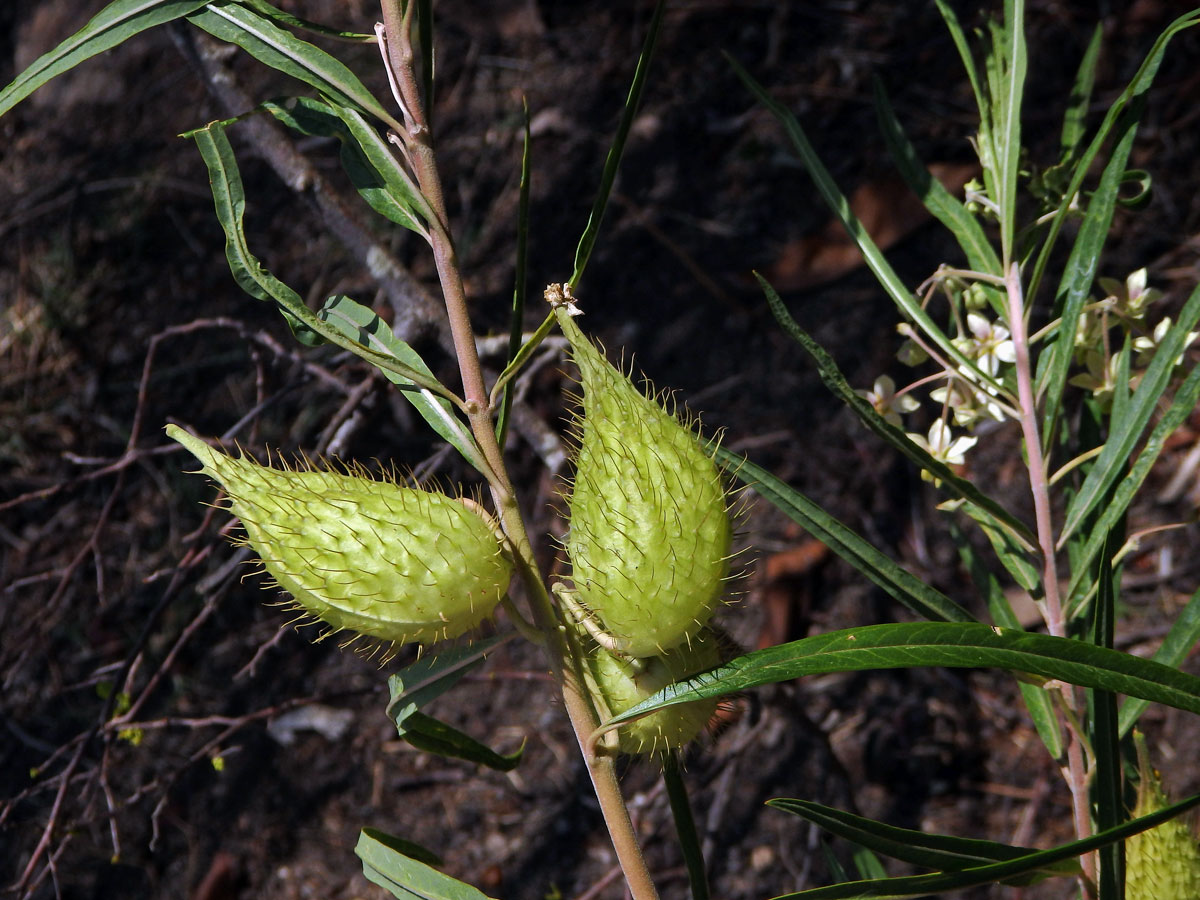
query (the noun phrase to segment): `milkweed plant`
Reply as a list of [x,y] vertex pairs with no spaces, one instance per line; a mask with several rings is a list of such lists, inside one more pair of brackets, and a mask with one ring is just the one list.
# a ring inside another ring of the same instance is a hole
[[[693,897],[708,897],[704,859],[688,808],[677,752],[703,730],[722,696],[813,674],[916,666],[989,667],[1011,671],[1030,719],[1071,793],[1074,839],[1045,850],[903,829],[799,798],[770,801],[860,848],[860,875],[787,897],[919,897],[977,886],[1064,879],[1086,897],[1179,900],[1200,898],[1200,851],[1182,815],[1200,802],[1200,795],[1172,803],[1164,794],[1137,719],[1154,702],[1200,715],[1200,680],[1179,669],[1200,635],[1200,591],[1179,614],[1152,660],[1114,650],[1123,566],[1144,535],[1130,529],[1130,510],[1167,441],[1197,406],[1200,376],[1191,348],[1200,316],[1200,289],[1170,313],[1146,271],[1109,272],[1103,254],[1116,208],[1144,200],[1150,177],[1128,166],[1144,102],[1172,37],[1200,21],[1200,11],[1181,16],[1160,35],[1132,80],[1094,124],[1092,86],[1101,46],[1098,26],[1077,70],[1055,159],[1034,159],[1023,146],[1021,115],[1027,63],[1023,2],[1010,0],[985,30],[969,35],[944,0],[936,0],[978,104],[977,177],[953,195],[919,161],[881,87],[874,97],[882,135],[902,176],[957,244],[958,253],[912,289],[894,273],[815,153],[799,120],[734,59],[728,62],[747,90],[772,114],[897,311],[896,349],[909,383],[881,373],[871,386],[852,386],[761,276],[765,302],[832,391],[880,441],[907,459],[942,497],[941,511],[986,536],[987,555],[963,535],[957,543],[966,580],[954,598],[923,582],[787,483],[723,446],[663,396],[638,386],[586,333],[587,296],[581,287],[662,22],[663,3],[656,10],[570,274],[545,290],[542,324],[524,335],[525,259],[520,256],[506,366],[487,384],[465,298],[431,127],[433,25],[429,0],[381,0],[381,21],[370,33],[334,32],[257,0],[116,0],[0,92],[0,114],[75,64],[154,26],[181,19],[299,82],[304,92],[189,131],[208,169],[230,270],[248,294],[275,306],[301,344],[335,344],[377,367],[487,486],[474,496],[368,472],[354,462],[256,459],[172,424],[166,430],[219,486],[247,544],[299,620],[388,664],[403,644],[421,645],[418,661],[390,675],[388,714],[402,737],[421,748],[504,770],[520,765],[520,754],[502,755],[422,711],[430,699],[452,689],[499,642],[517,636],[539,645],[559,690],[632,897],[658,896],[625,805],[615,761],[621,754],[646,756],[666,778]],[[315,311],[255,258],[242,227],[246,196],[228,133],[250,117],[269,117],[298,133],[338,138],[346,176],[376,213],[423,238],[435,262],[462,381],[448,386],[371,310],[340,294]],[[739,572],[731,550],[739,485],[771,503],[911,612],[914,621],[848,627],[739,656],[715,617]],[[514,380],[553,331],[561,333],[579,377],[562,575],[542,572],[505,457]],[[398,897],[480,898],[481,892],[429,865],[431,855],[404,840],[364,827],[357,848],[366,876]],[[1020,517],[963,465],[1008,422],[1018,434],[1033,520]],[[376,44],[391,93],[375,97],[340,59],[301,38],[308,29]],[[1033,600],[1040,621],[1022,625],[1006,584]],[[880,878],[879,855],[931,871]]]

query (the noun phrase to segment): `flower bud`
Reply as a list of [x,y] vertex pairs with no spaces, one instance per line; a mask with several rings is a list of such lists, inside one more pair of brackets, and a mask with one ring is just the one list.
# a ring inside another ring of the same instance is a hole
[[705,627],[721,598],[728,569],[731,529],[724,488],[715,463],[703,450],[695,434],[638,389],[578,330],[567,307],[559,306],[558,319],[580,371],[584,411],[576,424],[580,433],[574,485],[570,497],[570,530],[566,545],[572,568],[571,577],[579,600],[613,638],[613,648],[632,657],[648,657],[680,645]]
[[493,525],[469,504],[439,493],[401,486],[389,480],[376,480],[356,468],[345,474],[331,471],[265,468],[247,457],[234,458],[212,448],[203,441],[172,424],[166,434],[186,447],[203,465],[202,471],[220,483],[229,496],[231,510],[242,522],[248,541],[279,586],[291,594],[302,620],[320,620],[326,627],[318,640],[347,629],[387,645],[386,656],[406,642],[424,643],[457,637],[489,616],[507,589],[514,568]]

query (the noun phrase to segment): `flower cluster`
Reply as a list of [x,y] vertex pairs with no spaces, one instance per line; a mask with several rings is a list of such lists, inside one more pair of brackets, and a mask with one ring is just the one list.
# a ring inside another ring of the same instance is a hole
[[[907,324],[900,327],[906,337],[896,357],[911,368],[933,360],[941,370],[901,388],[886,374],[876,379],[872,389],[859,391],[881,417],[894,427],[903,427],[903,417],[918,410],[921,404],[913,392],[929,383],[937,384],[928,395],[941,409],[926,433],[908,432],[908,437],[935,459],[952,466],[964,464],[967,452],[977,444],[980,427],[1018,417],[1015,395],[1015,348],[1009,324],[992,311],[1003,307],[994,295],[1003,289],[985,280],[972,280],[972,275],[943,268],[930,279],[928,297],[939,288],[948,300],[957,332],[950,342],[957,354],[953,358],[940,352]],[[1147,322],[1150,308],[1163,294],[1147,285],[1147,271],[1143,268],[1132,273],[1123,281],[1100,277],[1097,284],[1106,296],[1085,306],[1077,323],[1074,345],[1074,362],[1080,371],[1069,379],[1069,384],[1086,390],[1102,411],[1110,408],[1125,354],[1132,354],[1129,382],[1133,388],[1171,329],[1169,316],[1152,325]],[[1029,338],[1031,345],[1056,332],[1056,322]],[[1194,341],[1198,333],[1188,334],[1185,347]]]

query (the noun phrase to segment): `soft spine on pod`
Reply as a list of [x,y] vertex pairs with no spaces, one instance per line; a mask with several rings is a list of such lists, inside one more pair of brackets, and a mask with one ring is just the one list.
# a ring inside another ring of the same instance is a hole
[[706,625],[721,598],[727,573],[732,530],[721,475],[693,432],[637,388],[586,338],[572,320],[573,304],[554,308],[580,372],[583,400],[575,478],[570,498],[570,528],[566,546],[576,595],[613,639],[613,649],[633,657],[649,657],[687,642]]
[[[722,660],[717,636],[706,628],[687,642],[659,656],[636,660],[624,659],[597,647],[589,659],[590,673],[600,694],[612,715],[621,713],[673,683],[715,666]],[[631,754],[657,753],[682,746],[697,736],[716,711],[718,699],[692,701],[667,707],[619,727],[617,733],[619,750]]]
[[229,496],[229,509],[241,520],[249,543],[280,587],[291,594],[302,619],[322,621],[327,627],[317,640],[347,629],[386,645],[389,656],[399,644],[456,638],[489,616],[507,589],[513,572],[512,560],[492,524],[462,501],[437,493],[370,478],[365,472],[277,469],[222,453],[173,424],[166,434],[187,448],[203,465],[203,472],[219,482]]
[[[1125,842],[1126,872],[1125,897],[1129,900],[1197,900],[1200,896],[1200,842],[1182,818],[1174,818],[1162,824],[1132,836]],[[1135,743],[1138,751],[1140,778],[1134,816],[1141,817],[1165,808],[1168,804],[1160,779],[1149,762],[1144,736],[1135,732]]]

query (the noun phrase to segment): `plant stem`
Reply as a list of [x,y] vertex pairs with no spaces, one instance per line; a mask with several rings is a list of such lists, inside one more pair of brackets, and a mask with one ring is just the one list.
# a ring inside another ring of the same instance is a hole
[[414,68],[408,17],[401,8],[401,0],[381,0],[389,61],[406,113],[407,133],[404,137],[418,184],[433,213],[430,238],[462,379],[468,417],[475,439],[498,479],[490,487],[500,520],[514,550],[518,572],[527,589],[534,621],[547,637],[545,644],[553,676],[560,683],[566,708],[615,849],[634,900],[657,900],[658,896],[622,796],[612,757],[586,753],[587,740],[600,724],[583,677],[583,651],[559,621],[541,575],[491,421],[491,410],[468,312],[462,278],[452,240],[432,140]]
[[[1029,345],[1019,264],[1014,261],[1008,271],[1006,281],[1010,332],[1014,347],[1021,424],[1027,456],[1031,492],[1034,503],[1037,537],[1043,559],[1042,583],[1045,595],[1044,615],[1050,634],[1059,637],[1066,637],[1066,625],[1063,614],[1057,570],[1048,478],[1038,427],[1037,409],[1032,382]],[[1077,836],[1082,839],[1092,833],[1087,771],[1083,747],[1077,730],[1069,729],[1067,778],[1073,801],[1073,812]],[[1081,861],[1085,879],[1095,881],[1095,854],[1086,854]],[[1069,710],[1078,710],[1078,699],[1069,685],[1062,685],[1063,700]]]

